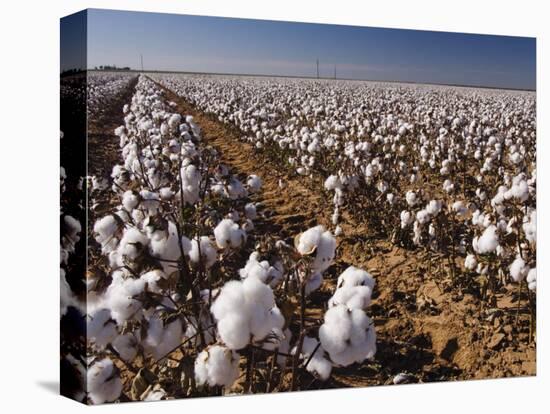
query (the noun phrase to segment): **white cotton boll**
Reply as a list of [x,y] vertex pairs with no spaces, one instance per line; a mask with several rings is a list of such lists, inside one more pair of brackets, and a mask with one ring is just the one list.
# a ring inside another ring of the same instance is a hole
[[446,179],[443,184],[443,189],[445,192],[450,193],[454,190],[454,184],[450,181],[452,180]]
[[238,350],[244,348],[249,343],[251,334],[250,332],[248,315],[242,315],[234,312],[234,311],[223,316],[217,323],[218,334],[223,343],[231,349]]
[[109,215],[100,219],[95,222],[93,230],[95,234],[95,240],[102,245],[107,242],[113,237],[118,228],[118,222],[113,215]]
[[468,209],[463,201],[460,200],[455,202],[452,205],[452,209],[459,217],[463,217],[464,216],[468,213]]
[[531,268],[528,273],[526,278],[526,282],[527,280],[529,290],[533,291],[536,290],[536,283],[537,275],[536,268]]
[[260,177],[256,175],[250,175],[247,180],[247,184],[248,188],[251,193],[255,193],[259,191],[260,190],[262,185],[262,181]]
[[337,175],[330,175],[325,181],[324,186],[326,190],[331,191],[337,189],[342,189],[343,185],[340,179]]
[[342,305],[330,308],[325,314],[324,323],[319,329],[319,336],[322,346],[328,353],[331,359],[336,365],[347,366],[356,362],[358,363],[373,357],[376,351],[376,335],[374,331],[373,323],[363,310],[357,309],[349,309]]
[[165,357],[166,355],[180,344],[182,339],[182,325],[180,320],[176,319],[171,322],[166,324],[164,320],[160,316],[159,312],[156,312],[147,319],[147,330],[146,337],[142,344],[145,351],[152,355],[153,358],[158,361]]
[[336,237],[343,235],[343,230],[341,226],[339,225],[338,224],[335,228],[335,229],[334,233]]
[[189,252],[189,258],[193,264],[197,264],[201,261],[207,270],[215,263],[217,258],[217,254],[216,250],[211,241],[209,237],[205,236],[200,236],[200,250],[199,247],[199,243],[196,238],[191,241],[191,246]]
[[498,237],[496,231],[496,226],[492,225],[486,228],[482,235],[478,238],[475,238],[473,243],[474,249],[477,253],[481,254],[485,254],[494,252],[498,245]]
[[426,207],[426,211],[431,215],[434,216],[438,214],[441,210],[442,206],[442,202],[439,200],[431,200]]
[[257,214],[256,205],[253,203],[247,203],[244,208],[246,217],[251,220],[255,220],[257,218]]
[[159,194],[162,200],[171,200],[173,197],[175,193],[168,187],[164,187],[159,190]]
[[257,278],[247,278],[242,281],[242,287],[245,298],[247,303],[257,303],[266,309],[270,309],[275,306],[274,294],[271,288],[263,283]]
[[121,326],[126,320],[133,319],[139,319],[142,309],[142,303],[135,298],[144,292],[145,282],[140,279],[125,278],[122,274],[121,270],[113,272],[113,280],[111,284],[107,289],[105,295],[105,304],[110,309],[112,318]]
[[116,324],[116,322],[112,319],[110,310],[106,309],[99,309],[90,314],[87,319],[87,334],[89,341],[99,348],[102,349],[112,342],[118,335]]
[[130,228],[125,230],[118,247],[117,252],[119,256],[118,266],[122,266],[126,264],[131,265],[134,260],[138,257],[149,244],[149,240],[145,234],[144,234],[136,228]]
[[[324,381],[329,378],[332,370],[332,363],[326,358],[326,354],[323,348],[319,345],[319,341],[317,339],[305,336],[303,341],[301,355],[304,366],[309,361],[306,370],[311,373],[316,377]],[[292,351],[293,356],[296,352],[296,346]]]
[[469,270],[473,270],[476,268],[477,264],[477,260],[475,256],[469,253],[465,259],[464,264],[465,268]]
[[371,293],[374,288],[375,284],[375,279],[366,271],[361,269],[354,266],[350,266],[338,277],[337,286],[338,289],[344,287],[365,286],[370,287]]
[[146,190],[141,190],[139,194],[141,198],[141,206],[147,210],[150,215],[155,215],[160,205],[159,196],[157,193]]
[[527,275],[529,271],[529,266],[527,266],[524,260],[519,256],[511,264],[509,269],[511,278],[518,283],[523,281]]
[[316,272],[311,275],[306,282],[305,288],[305,292],[306,296],[320,288],[324,279],[323,278],[322,274],[318,272]]
[[411,191],[407,191],[405,196],[407,204],[410,206],[414,206],[417,202],[417,196],[415,192]]
[[337,289],[334,294],[329,300],[328,303],[329,308],[340,305],[345,305],[349,309],[366,309],[370,305],[371,301],[372,291],[370,287],[366,286],[345,286]]
[[333,262],[335,256],[336,244],[336,240],[332,234],[328,231],[324,231],[321,236],[319,243],[317,246],[316,255],[311,267],[314,272],[324,272]]
[[537,221],[536,210],[534,210],[526,217],[524,217],[522,227],[525,234],[526,239],[532,244],[536,244],[537,226]]
[[400,214],[401,226],[402,230],[403,229],[410,225],[414,220],[414,218],[410,211],[403,210]]
[[168,279],[168,275],[161,270],[156,269],[145,273],[140,276],[140,279],[146,284],[147,290],[154,293],[161,294],[162,290],[158,283],[163,280]]
[[200,386],[208,385],[211,386],[218,386],[231,387],[237,379],[239,375],[239,357],[237,353],[227,348],[220,345],[212,345],[205,349],[198,355],[194,365],[195,377],[196,383]]
[[388,193],[386,197],[387,200],[390,205],[393,205],[394,203],[395,197],[393,193]]
[[242,284],[238,281],[228,281],[222,288],[218,296],[212,305],[210,310],[213,316],[218,320],[223,319],[228,313],[241,312],[245,304],[245,299],[244,292],[242,288]]
[[193,205],[199,200],[199,187],[201,179],[201,174],[197,167],[193,163],[182,167],[180,173],[181,185],[181,189],[183,197],[184,202],[188,204]]
[[241,181],[234,177],[232,177],[229,183],[226,188],[228,197],[232,200],[236,200],[238,199],[247,197],[248,193]]
[[137,347],[138,343],[136,336],[132,333],[128,333],[126,334],[117,336],[112,343],[113,347],[117,352],[122,359],[127,362],[132,362],[136,356],[138,351]]
[[87,374],[87,385],[88,397],[93,404],[102,404],[106,402],[112,402],[118,399],[122,392],[122,383],[117,369],[113,362],[110,359],[106,358],[95,362],[89,367]]
[[[165,273],[169,275],[178,269],[178,265],[177,261],[181,258],[181,251],[178,236],[178,231],[176,225],[172,222],[168,222],[168,226],[167,230],[157,230],[152,232],[150,236],[149,252],[154,257],[158,259]],[[187,254],[190,246],[182,246],[185,254]],[[148,229],[151,226],[147,226]]]
[[139,196],[129,189],[128,191],[124,192],[122,196],[122,204],[125,210],[131,213],[137,206],[139,203]]
[[246,232],[239,228],[238,224],[236,224],[233,220],[229,219],[223,219],[216,227],[214,230],[214,234],[216,241],[217,245],[220,249],[231,248],[235,249],[241,246],[246,240]]
[[423,209],[424,210],[419,210],[416,215],[416,219],[418,223],[422,225],[426,223],[430,220],[430,216],[428,212],[427,211]]

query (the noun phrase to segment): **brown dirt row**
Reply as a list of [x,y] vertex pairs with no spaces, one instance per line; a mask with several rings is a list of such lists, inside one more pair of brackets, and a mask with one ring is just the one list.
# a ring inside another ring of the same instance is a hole
[[[453,284],[446,267],[426,252],[399,248],[384,240],[373,239],[366,225],[348,217],[343,226],[344,236],[338,238],[337,264],[331,268],[321,289],[311,297],[312,312],[321,314],[327,298],[333,293],[337,274],[350,264],[364,268],[375,276],[377,281],[373,302],[368,312],[376,323],[378,351],[374,361],[351,367],[334,369],[332,380],[326,383],[315,383],[315,388],[390,384],[397,373],[409,373],[411,382],[424,382],[536,375],[536,350],[534,342],[529,342],[528,333],[529,317],[526,306],[519,307],[520,317],[516,324],[517,299],[512,286],[497,295],[497,302],[491,307],[483,306],[476,293]],[[332,208],[319,192],[312,191],[305,178],[289,174],[265,158],[249,144],[240,140],[241,134],[236,128],[218,121],[215,116],[204,113],[165,88],[168,99],[176,102],[179,113],[192,116],[201,128],[205,142],[219,150],[222,160],[236,173],[242,176],[257,174],[263,179],[262,191],[256,200],[261,202],[264,222],[259,225],[290,241],[293,236],[318,223],[328,226]],[[283,189],[279,185],[279,179],[284,183]]]

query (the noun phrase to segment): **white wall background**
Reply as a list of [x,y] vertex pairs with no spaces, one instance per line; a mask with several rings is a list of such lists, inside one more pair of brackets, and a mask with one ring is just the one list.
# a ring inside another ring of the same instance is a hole
[[247,412],[257,410],[264,414],[285,412],[324,412],[336,414],[346,412],[460,412],[523,413],[540,412],[550,388],[548,356],[548,327],[541,324],[547,320],[550,300],[546,280],[549,267],[548,250],[548,228],[550,148],[547,142],[549,127],[549,34],[544,1],[503,1],[457,0],[453,2],[414,0],[354,1],[350,0],[324,1],[276,0],[272,1],[216,0],[64,0],[33,2],[26,0],[1,3],[0,21],[1,41],[0,88],[0,224],[0,392],[3,413],[32,412],[78,413],[85,407],[57,396],[58,366],[58,130],[59,18],[87,7],[166,12],[372,26],[531,36],[537,36],[538,82],[538,123],[539,283],[538,376],[534,378],[512,379],[384,387],[260,396],[114,405],[93,409],[97,413]]

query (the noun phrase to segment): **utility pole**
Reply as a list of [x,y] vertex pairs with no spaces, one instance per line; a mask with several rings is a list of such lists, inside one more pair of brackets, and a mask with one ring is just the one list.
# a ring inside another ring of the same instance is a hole
[[337,77],[336,72],[336,63],[334,66],[334,79],[338,78]]
[[141,64],[141,69],[142,73],[144,71],[143,66],[143,56],[144,55],[140,54]]
[[317,72],[317,79],[319,79],[319,59],[316,60]]

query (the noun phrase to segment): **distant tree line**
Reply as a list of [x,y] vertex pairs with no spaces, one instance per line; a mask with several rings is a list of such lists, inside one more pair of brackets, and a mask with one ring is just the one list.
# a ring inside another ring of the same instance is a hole
[[131,68],[126,66],[127,67],[120,67],[120,68],[115,65],[102,65],[100,66],[95,66],[94,69],[97,70],[115,71],[119,70],[123,71],[127,71],[131,70]]

